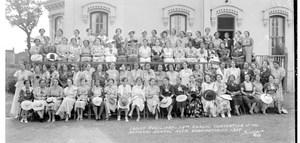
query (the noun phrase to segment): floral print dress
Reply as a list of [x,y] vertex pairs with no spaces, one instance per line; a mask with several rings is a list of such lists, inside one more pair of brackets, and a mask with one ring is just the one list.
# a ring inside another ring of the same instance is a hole
[[203,115],[203,106],[201,102],[200,95],[201,88],[200,84],[196,83],[195,84],[189,83],[187,86],[188,90],[187,93],[188,91],[188,96],[189,104],[187,106],[187,114],[191,116],[192,117],[199,117]]

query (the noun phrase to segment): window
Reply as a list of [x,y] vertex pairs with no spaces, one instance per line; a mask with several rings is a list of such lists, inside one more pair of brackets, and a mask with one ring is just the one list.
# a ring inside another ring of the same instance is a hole
[[98,12],[92,12],[90,15],[91,19],[90,17],[90,27],[92,31],[92,34],[96,36],[98,36],[100,34],[100,30],[103,29],[105,30],[105,35],[108,36],[107,34],[108,32],[108,14],[104,12],[96,11]]
[[235,23],[234,21],[235,17],[231,15],[225,14],[223,15],[218,16],[218,30],[216,30],[220,33],[219,38],[223,40],[225,38],[224,35],[227,32],[231,35],[228,37],[232,39],[234,37],[234,33]]
[[57,31],[57,29],[62,29],[63,31],[63,17],[61,16],[59,16],[55,18],[55,31]]
[[187,17],[186,15],[178,14],[173,14],[175,15],[171,15],[170,18],[171,19],[170,26],[170,30],[174,28],[175,30],[176,28],[176,34],[177,34],[181,31],[186,31],[187,29]]
[[284,21],[284,17],[278,16],[273,16],[275,17],[270,17],[270,35],[271,46],[272,54],[275,55],[279,55],[284,54],[284,45],[285,41],[284,34],[284,29],[285,25]]

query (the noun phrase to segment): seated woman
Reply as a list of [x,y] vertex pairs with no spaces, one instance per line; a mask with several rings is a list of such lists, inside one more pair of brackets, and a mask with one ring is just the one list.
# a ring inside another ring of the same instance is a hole
[[67,81],[68,85],[64,90],[64,98],[59,108],[55,114],[60,116],[63,119],[65,119],[65,121],[68,121],[71,116],[71,112],[75,103],[75,99],[77,95],[78,88],[77,87],[73,85],[73,81],[70,77]]
[[254,97],[256,98],[257,102],[257,104],[254,109],[254,112],[257,113],[260,111],[264,111],[262,110],[263,104],[263,103],[260,99],[260,98],[263,93],[263,86],[260,81],[260,75],[258,74],[257,73],[254,77],[253,83],[252,81],[254,88],[255,86],[255,92]]
[[170,64],[168,69],[169,69],[166,73],[166,78],[167,76],[170,80],[170,84],[172,85],[175,85],[177,83],[176,80],[177,76],[178,78],[179,73],[176,71],[174,71],[174,66],[171,64]]
[[194,69],[193,74],[195,77],[196,81],[200,86],[202,83],[204,78],[204,74],[202,70],[201,68],[200,70],[200,66],[203,66],[199,64],[195,64],[195,71]]
[[220,62],[217,51],[214,49],[214,44],[213,43],[209,43],[208,46],[208,51],[207,49],[208,55],[208,61],[211,62],[216,62],[216,63]]
[[146,85],[145,91],[145,95],[147,104],[148,111],[154,115],[155,115],[155,120],[159,119],[158,118],[158,115],[160,111],[160,109],[158,105],[159,105],[159,93],[160,91],[159,86],[155,85],[155,79],[153,78],[150,79],[150,83],[147,87]]
[[[170,42],[168,41],[166,41],[165,46],[162,51],[163,51],[163,61],[166,62],[175,62],[173,56],[174,56],[173,49],[172,47],[171,49]],[[167,67],[167,64],[165,64],[165,67]]]
[[197,55],[197,49],[193,47],[193,43],[194,42],[190,41],[189,40],[188,45],[185,49],[186,60],[189,62],[195,63],[196,61],[197,63],[196,55],[197,57],[196,53]]
[[201,48],[197,49],[196,58],[197,56],[197,61],[200,62],[207,62],[208,53],[206,49],[205,50],[205,45],[203,41],[201,44],[200,42],[200,47]]
[[245,80],[245,81],[241,83],[240,88],[241,86],[241,90],[243,101],[247,106],[248,104],[249,110],[250,108],[249,112],[252,116],[253,112],[253,111],[256,105],[257,100],[254,98],[255,92],[255,88],[253,84],[253,83],[250,82],[250,75],[248,74],[246,74],[244,78]]
[[239,84],[235,83],[235,77],[234,75],[230,75],[226,84],[227,86],[227,94],[231,95],[232,100],[230,102],[231,106],[234,107],[236,115],[240,115],[239,109],[240,105],[244,105],[243,102]]
[[90,66],[92,65],[88,63],[88,64],[83,65],[83,70],[80,74],[80,79],[83,78],[86,80],[86,84],[91,87],[92,85],[92,73],[96,70]]
[[56,47],[50,43],[50,38],[47,36],[45,36],[44,39],[45,43],[41,48],[41,52],[43,56],[44,60],[45,61],[49,61],[49,59],[47,59],[47,54],[52,53],[56,54]]
[[217,88],[216,92],[217,94],[216,100],[217,110],[217,114],[221,114],[221,117],[224,118],[225,118],[225,113],[227,113],[228,117],[231,117],[231,112],[230,114],[231,109],[229,99],[230,101],[231,97],[230,100],[227,96],[226,98],[226,87],[227,89],[226,83],[221,79],[223,78],[222,75],[218,74],[216,76],[217,81],[216,79],[215,85]]
[[128,122],[129,122],[128,117],[129,107],[131,102],[132,96],[131,86],[128,84],[128,80],[127,77],[123,77],[121,80],[122,84],[118,87],[118,99],[119,97],[118,106],[118,117],[117,121],[120,121],[121,119],[121,111],[124,110],[125,112],[125,121]]
[[216,71],[214,68],[213,70],[212,63],[209,62],[207,65],[207,67],[204,71],[204,75],[209,75],[211,77],[211,81],[214,82],[215,80]]
[[140,77],[139,76],[136,80],[136,84],[137,85],[133,86],[132,91],[132,107],[128,116],[131,117],[132,117],[132,116],[134,109],[136,109],[137,115],[137,120],[135,121],[139,121],[140,119],[140,111],[143,111],[145,106],[144,104],[145,100],[145,96],[144,87],[142,84],[142,78]]
[[160,40],[158,39],[155,40],[155,45],[152,46],[152,51],[151,49],[152,55],[152,61],[155,62],[163,62],[162,58],[163,54],[162,51],[162,47],[160,47]]
[[49,94],[49,90],[46,86],[46,81],[44,80],[40,80],[39,85],[38,87],[34,88],[33,94],[34,96],[33,106],[33,110],[39,115],[39,121],[42,122],[44,121],[44,110],[46,109],[44,109],[46,101],[45,101],[48,94]]
[[76,99],[75,106],[75,110],[77,113],[77,121],[82,121],[83,119],[83,111],[85,110],[85,106],[86,106],[88,101],[88,97],[90,94],[90,88],[87,84],[87,80],[84,78],[83,77],[80,81],[81,85],[78,88],[77,101]]
[[89,45],[90,45],[89,41],[88,40],[84,40],[83,43],[83,45],[81,49],[81,62],[90,62],[92,58],[91,51],[91,49]]
[[[217,113],[216,112],[217,108],[215,104],[216,101],[215,100],[209,101],[204,99],[203,95],[202,95],[202,99],[201,99],[203,106],[203,108],[205,116],[213,117],[217,117]],[[205,91],[210,90],[216,91],[217,89],[216,84],[215,86],[215,82],[212,81],[210,76],[209,75],[205,75],[205,82],[203,82],[201,86],[202,90],[201,94],[202,93],[203,94]]]
[[216,74],[220,74],[222,77],[222,81],[225,82],[226,82],[228,77],[227,72],[228,74],[226,67],[225,69],[226,64],[223,60],[221,63],[220,61],[220,66],[219,67],[216,71]]
[[[144,63],[145,62],[151,62],[151,48],[147,46],[148,41],[147,39],[143,39],[143,42],[141,48],[140,46],[138,53],[139,51],[140,62]],[[144,64],[140,64],[142,68],[143,70],[144,68]]]
[[156,84],[157,86],[161,86],[163,83],[163,78],[166,77],[166,74],[163,70],[163,66],[164,65],[160,64],[158,66],[157,72],[155,74],[156,80]]
[[35,46],[31,47],[29,51],[30,55],[32,56],[30,57],[31,61],[35,62],[40,61],[40,62],[44,60],[43,59],[41,48],[42,45],[40,45],[40,40],[38,39],[36,39],[34,40]]
[[[188,88],[184,85],[181,84],[181,80],[183,80],[179,77],[177,77],[176,80],[176,85],[174,85],[175,96],[177,97],[180,96],[187,96],[187,92]],[[181,119],[185,118],[184,117],[184,113],[186,106],[186,100],[182,101],[178,101],[176,97],[177,108],[181,109],[180,110],[181,115]]]
[[116,85],[113,83],[115,82],[114,79],[110,78],[106,81],[108,82],[108,86],[105,87],[104,90],[105,97],[104,100],[106,112],[106,120],[110,120],[109,119],[111,115],[111,111],[114,112],[115,112],[115,111],[117,107],[116,103],[117,101],[117,93],[118,89]]
[[193,74],[192,70],[188,68],[188,62],[184,61],[186,62],[183,62],[183,68],[179,73],[179,78],[180,76],[182,80],[182,84],[184,85],[187,85],[189,82],[189,77]]
[[[97,69],[94,73],[93,71],[92,78],[92,83],[96,83],[96,80],[99,80],[100,81],[100,85],[101,87],[105,87],[106,83],[107,75],[105,71],[103,71],[103,67],[102,64],[98,64]],[[94,85],[95,84],[91,85],[94,86]]]
[[217,51],[220,59],[220,62],[225,62],[227,66],[229,64],[229,60],[230,60],[229,56],[230,54],[230,50],[226,49],[225,46],[224,42],[221,42],[219,46],[219,50]]
[[51,122],[51,118],[52,118],[52,122],[55,122],[55,114],[58,110],[62,101],[63,96],[64,92],[63,94],[64,91],[62,87],[58,85],[58,79],[54,78],[56,79],[53,79],[53,84],[49,89],[49,93],[47,97],[46,104],[46,113],[48,113],[49,117],[48,121],[46,122]]
[[79,45],[77,45],[77,40],[76,38],[72,38],[71,41],[71,45],[69,46],[68,53],[69,54],[68,61],[71,62],[78,62],[80,61],[81,49]]
[[32,87],[35,88],[39,86],[39,81],[42,80],[42,75],[41,71],[40,66],[35,66],[34,68],[34,72],[31,76],[31,79]]
[[[170,120],[172,119],[172,117],[171,113],[173,108],[175,104],[175,93],[174,88],[169,82],[169,78],[167,77],[166,76],[163,80],[163,85],[160,86],[160,97],[161,101],[164,100],[168,99],[166,98],[171,98],[172,102],[169,106],[166,107],[168,112],[167,119]],[[161,107],[162,109],[162,106]]]
[[32,103],[33,95],[32,91],[33,93],[33,88],[31,87],[30,86],[31,83],[30,80],[24,80],[24,85],[26,85],[22,87],[20,92],[20,96],[18,102],[20,102],[20,103],[22,109],[21,116],[23,118],[19,121],[22,122],[28,123],[27,117],[29,112],[29,110],[31,110],[31,108],[29,109],[22,108],[23,106],[22,104],[26,105],[24,106],[28,105],[30,106]]
[[126,77],[128,84],[132,86],[134,85],[132,73],[127,69],[131,67],[129,66],[124,65],[126,64],[122,64],[119,70],[120,70],[119,75],[120,73],[119,79],[122,79]]
[[190,81],[187,86],[187,93],[189,104],[188,102],[187,111],[188,115],[190,115],[190,117],[198,117],[202,116],[203,112],[203,108],[201,102],[200,96],[201,88],[200,84],[197,83],[195,79],[196,79],[194,75],[190,75],[189,80],[190,78]]
[[113,36],[113,38],[116,42],[116,47],[117,49],[124,48],[123,43],[124,45],[124,40],[122,36],[121,37],[122,30],[119,28],[118,27],[115,31],[116,35]]
[[[56,51],[58,55],[59,59],[58,57],[58,61],[65,62],[67,61],[68,57],[68,49],[69,51],[68,39],[64,37],[63,37],[61,41],[62,41],[61,44],[56,46]],[[58,67],[60,67],[59,65]]]
[[[253,71],[254,75],[260,75],[260,70],[258,68],[258,64],[256,62],[252,62],[251,65],[250,69]],[[254,81],[254,78],[253,79]]]
[[[181,40],[177,40],[176,45],[176,47],[174,49],[174,58],[175,62],[179,62],[180,63],[186,61],[185,54],[185,49],[183,45]],[[180,69],[180,64],[177,64],[176,67],[176,69]]]
[[[77,42],[76,43],[80,48],[82,44],[82,41],[80,35],[79,37],[80,32],[77,28],[76,31],[75,29],[73,33],[75,34],[71,37],[72,38],[70,39],[75,38]],[[72,44],[72,40],[71,39],[70,44]]]
[[[124,48],[126,49],[128,58],[127,59],[128,62],[133,62],[135,63],[139,61],[138,56],[139,50],[138,52],[139,48],[137,46],[137,40],[131,40],[130,42],[129,40],[129,45]],[[133,68],[133,65],[131,65],[131,68]]]
[[[58,78],[60,86],[63,88],[67,87],[67,80],[68,78],[72,78],[73,77],[73,73],[72,72],[68,70],[68,66],[65,64],[63,64],[62,67],[62,69],[60,73],[59,74],[59,78]],[[52,81],[53,83],[53,80]]]
[[274,106],[274,104],[277,108],[279,114],[281,114],[282,107],[281,109],[281,107],[282,101],[279,96],[278,90],[279,88],[278,84],[275,83],[275,77],[272,75],[270,75],[269,78],[269,82],[264,85],[264,92],[265,94],[269,94],[272,97],[273,101],[271,104],[265,104],[264,102],[263,106],[263,110],[262,108],[264,114],[266,114],[266,109],[270,106]]
[[52,84],[52,80],[55,78],[58,78],[59,80],[59,73],[56,69],[55,63],[54,65],[53,63],[50,67],[50,73],[49,71],[50,75],[50,86]]
[[236,61],[237,65],[241,68],[242,68],[242,65],[245,61],[246,52],[245,51],[243,47],[242,49],[242,43],[238,41],[236,42],[235,43],[235,44],[231,54],[232,59]]
[[114,80],[114,84],[117,85],[119,84],[120,76],[119,75],[119,71],[115,69],[115,65],[116,67],[115,63],[111,63],[110,65],[110,69],[106,71],[108,79],[109,78],[115,79]]
[[[93,109],[93,110],[95,114],[95,120],[97,121],[101,119],[102,111],[103,113],[104,104],[103,99],[104,97],[103,90],[104,92],[103,88],[100,84],[100,80],[95,80],[95,85],[91,90],[92,95],[90,99]],[[99,111],[98,113],[98,108],[100,108]]]
[[138,77],[143,77],[143,73],[144,74],[142,70],[139,68],[139,64],[138,63],[134,63],[134,69],[131,70],[131,72],[133,79],[134,85],[136,85],[136,83],[135,82]]
[[[117,46],[117,62],[126,63],[127,61],[127,51],[124,46],[120,46],[119,49]],[[117,67],[118,69],[120,67],[120,63]]]
[[112,46],[114,45],[111,43],[115,41],[112,40],[109,40],[106,42],[107,46],[105,49],[105,62],[116,62],[117,58],[116,57],[118,53],[116,48]]
[[91,49],[91,55],[93,56],[93,60],[91,61],[96,62],[104,62],[105,58],[105,47],[102,45],[101,40],[100,38],[96,38],[94,42],[96,44],[92,46]]

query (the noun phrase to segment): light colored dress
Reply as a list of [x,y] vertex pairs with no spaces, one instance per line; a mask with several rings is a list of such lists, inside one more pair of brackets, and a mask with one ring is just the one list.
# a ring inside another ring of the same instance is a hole
[[122,80],[122,78],[126,77],[128,80],[129,85],[134,85],[133,77],[131,72],[126,70],[124,71],[120,71],[120,78],[118,79]]
[[171,36],[171,35],[167,38],[169,39],[171,48],[174,48],[176,46],[176,42],[178,39],[178,37],[174,35],[175,36]]
[[[132,98],[131,93],[132,95],[132,90],[130,85],[126,85],[124,88],[124,85],[120,85],[118,89],[118,94],[120,95],[119,99],[121,97],[125,97],[127,98],[129,102],[126,107],[129,111],[130,106]],[[120,102],[118,102],[118,110],[120,107]]]
[[137,78],[138,77],[142,77],[143,79],[143,71],[140,69],[137,70],[133,69],[132,71],[131,69],[132,77],[133,75],[134,86]]
[[89,36],[84,37],[84,40],[82,41],[86,40],[90,41],[89,42],[90,47],[92,45],[94,45],[95,36],[91,35]]
[[39,39],[41,44],[44,45],[45,44],[44,37],[46,36],[44,36],[39,35],[35,37],[35,39]]
[[252,57],[253,47],[254,42],[252,38],[248,37],[249,38],[244,38],[242,41],[242,45],[246,53],[246,62],[250,63],[252,61]]
[[140,62],[151,62],[151,57],[148,55],[151,55],[151,48],[147,46],[148,47],[141,46],[139,49],[139,54],[141,57],[140,58]]
[[175,62],[184,62],[186,60],[185,57],[185,52],[184,48],[180,47],[176,47],[175,49],[174,47],[174,56]]
[[213,38],[212,41],[212,42],[214,45],[214,49],[218,49],[220,44],[222,41],[220,38],[216,39],[217,38]]
[[187,58],[185,59],[189,62],[193,62],[191,63],[197,62],[197,58],[196,60],[197,54],[197,49],[193,47],[189,48],[191,47],[187,47],[186,49],[185,47],[185,53]]
[[182,69],[179,74],[179,77],[183,78],[182,79],[182,85],[188,86],[186,85],[188,85],[190,76],[194,74],[193,73],[191,69]]
[[151,68],[149,71],[145,70],[143,72],[143,77],[142,78],[144,82],[145,87],[147,85],[149,85],[149,82],[151,78],[154,78],[155,80],[156,75],[155,77],[155,73]]
[[227,69],[224,68],[224,71],[221,70],[221,68],[219,68],[216,70],[216,74],[220,74],[222,76],[222,80],[220,81],[225,82],[227,82],[228,78],[227,73],[228,75]]
[[169,81],[171,85],[176,85],[176,79],[179,75],[179,73],[175,71],[172,72],[168,71],[167,73],[166,71],[166,76],[169,77]]
[[163,50],[164,56],[163,54],[164,58],[164,62],[175,62],[173,58],[173,49],[171,48],[163,48]]
[[157,86],[161,86],[163,83],[163,78],[166,77],[166,73],[163,71],[159,72],[158,70],[155,74],[156,80],[156,84]]
[[56,113],[56,115],[59,115],[63,120],[67,114],[70,118],[71,116],[71,112],[73,109],[73,107],[75,103],[75,98],[77,94],[78,88],[75,86],[70,86],[72,87],[67,87],[64,89],[64,93],[66,96],[63,100],[59,108]]
[[68,61],[73,62],[79,62],[80,60],[81,51],[81,47],[77,46],[78,47],[74,47],[73,45],[70,45],[68,52],[69,50],[69,56]]
[[278,94],[280,101],[283,101],[283,92],[282,81],[279,80],[282,79],[285,77],[286,73],[285,69],[281,67],[277,68],[279,69],[272,68],[271,71],[271,76],[272,74],[275,78],[274,81],[278,86],[276,93]]
[[17,81],[15,85],[16,88],[12,104],[11,111],[12,114],[17,115],[20,108],[20,102],[18,102],[20,95],[21,88],[24,87],[24,83],[23,76],[25,80],[28,80],[28,77],[32,75],[32,73],[30,71],[26,70],[23,71],[19,70],[14,74],[14,77],[17,77]]
[[[49,88],[45,87],[46,88],[42,88],[39,86],[40,87],[36,87],[33,92],[33,93],[37,98],[38,99],[34,99],[33,104],[33,105],[37,103],[39,104],[41,103],[43,107],[45,106],[46,102],[45,103],[46,98],[49,93]],[[41,109],[41,110],[45,110],[43,109],[45,108]],[[37,111],[39,110],[34,110]]]
[[200,49],[195,50],[197,51],[196,54],[198,62],[207,62],[208,53],[207,50],[203,49],[200,48]]
[[135,85],[132,89],[132,106],[136,106],[139,107],[140,111],[143,111],[144,109],[145,94],[144,87],[143,85],[137,86],[139,85]]
[[40,46],[34,46],[30,48],[29,52],[31,56],[31,60],[35,62],[38,61],[43,61],[43,57],[41,53],[41,46],[43,45],[38,45]]
[[53,86],[52,85],[49,89],[49,96],[51,97],[55,97],[56,99],[56,100],[53,105],[54,106],[46,106],[46,113],[48,110],[52,110],[57,111],[59,108],[61,104],[62,100],[63,99],[59,99],[59,101],[57,98],[63,95],[64,91],[62,87],[61,86],[57,86],[57,88],[56,88]]
[[79,108],[85,110],[85,105],[86,107],[89,91],[90,91],[90,87],[86,85],[84,86],[82,86],[78,87],[78,97],[75,103],[75,109],[76,111],[78,107]]
[[148,85],[145,89],[145,96],[153,96],[152,98],[148,98],[146,99],[147,105],[149,112],[151,112],[151,113],[155,111],[152,111],[156,109],[153,108],[155,107],[155,105],[157,110],[158,109],[159,112],[159,106],[157,106],[156,105],[160,104],[159,103],[159,98],[158,96],[160,91],[159,87],[154,85],[153,87],[149,85],[149,87]]
[[56,48],[57,48],[56,51],[59,56],[58,60],[61,61],[67,61],[69,55],[68,52],[70,45],[57,45]]
[[117,49],[113,47],[114,48],[110,48],[109,47],[105,48],[105,61],[108,62],[116,62],[117,58],[116,57],[118,53]]
[[93,57],[93,62],[104,62],[105,58],[105,47],[102,45],[100,45],[96,46],[98,45],[93,45],[91,48],[91,54]]
[[[100,86],[96,87],[98,86],[94,86],[91,91],[93,94],[93,98],[97,98],[104,99],[102,98],[103,88]],[[96,105],[92,102],[94,106],[98,106]]]
[[87,83],[88,87],[89,86],[93,85],[91,84],[92,80],[92,72],[93,74],[92,70],[89,71],[85,70],[80,73],[80,77],[79,80],[82,78],[86,79]]
[[253,82],[253,86],[255,87],[255,92],[254,96],[257,100],[256,104],[257,102],[255,109],[256,112],[260,111],[262,108],[263,103],[261,99],[260,101],[260,97],[263,93],[263,85],[259,82]]
[[108,109],[106,109],[110,112],[111,111],[115,112],[115,111],[117,107],[116,103],[117,101],[116,97],[115,99],[114,98],[115,102],[114,104],[110,103],[108,99],[107,100],[108,96],[110,96],[115,95],[113,96],[118,97],[116,96],[118,91],[118,90],[117,86],[113,85],[111,87],[109,86],[105,87],[104,91],[106,95],[105,94],[105,98],[104,100],[107,104],[108,102]]
[[226,83],[222,81],[221,82],[217,82],[216,80],[215,85],[217,88],[216,93],[218,94],[215,101],[216,101],[217,107],[217,113],[221,113],[222,111],[226,112],[227,111],[231,111],[230,103],[229,100],[225,99],[221,97],[220,96],[220,95],[224,95],[226,93],[226,89],[227,87]]
[[[209,108],[210,108],[210,112],[211,112],[213,116],[216,116],[217,108],[215,104],[216,101],[215,100],[209,101],[205,100],[202,95],[202,101],[201,99],[203,106],[204,112],[206,112],[207,113]],[[206,91],[206,90],[210,90],[217,91],[217,85],[216,87],[215,82],[211,82],[211,83],[204,82],[203,84],[202,82],[202,93]]]
[[90,46],[84,47],[83,45],[81,48],[81,62],[90,62],[92,58],[91,57],[91,50]]
[[114,79],[114,84],[117,85],[119,84],[119,80],[120,76],[119,75],[119,71],[117,70],[110,70],[112,69],[106,71],[106,72],[108,76],[108,78],[110,78]]
[[82,73],[80,72],[82,71],[77,71],[76,73],[76,70],[73,74],[73,79],[72,77],[73,81],[73,85],[77,87],[80,85],[80,77]]

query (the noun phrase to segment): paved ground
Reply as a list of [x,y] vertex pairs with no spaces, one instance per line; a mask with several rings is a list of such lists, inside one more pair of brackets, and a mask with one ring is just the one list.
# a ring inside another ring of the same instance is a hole
[[[295,121],[294,94],[290,93],[285,95],[285,106],[289,112],[289,114],[279,115],[275,113],[271,113],[267,115],[258,114],[254,115],[243,115],[238,117],[234,116],[231,118],[188,118],[184,120],[176,119],[169,121],[162,119],[155,121],[151,118],[147,119],[143,119],[139,122],[132,120],[128,123],[123,120],[122,122],[118,122],[114,119],[109,121],[101,121],[97,122],[93,120],[86,119],[79,122],[72,120],[68,122],[60,121],[53,123],[47,123],[31,122],[27,124],[23,124],[16,120],[10,118],[6,120],[6,143],[13,143],[17,142],[28,143],[130,143],[152,142],[165,143],[170,142],[174,143],[178,142],[182,143],[189,142],[226,142],[230,143],[237,142],[254,142],[263,143],[267,142],[282,143],[288,143],[295,142]],[[11,95],[7,95],[6,102],[7,117],[9,117],[10,104],[12,99]]]

